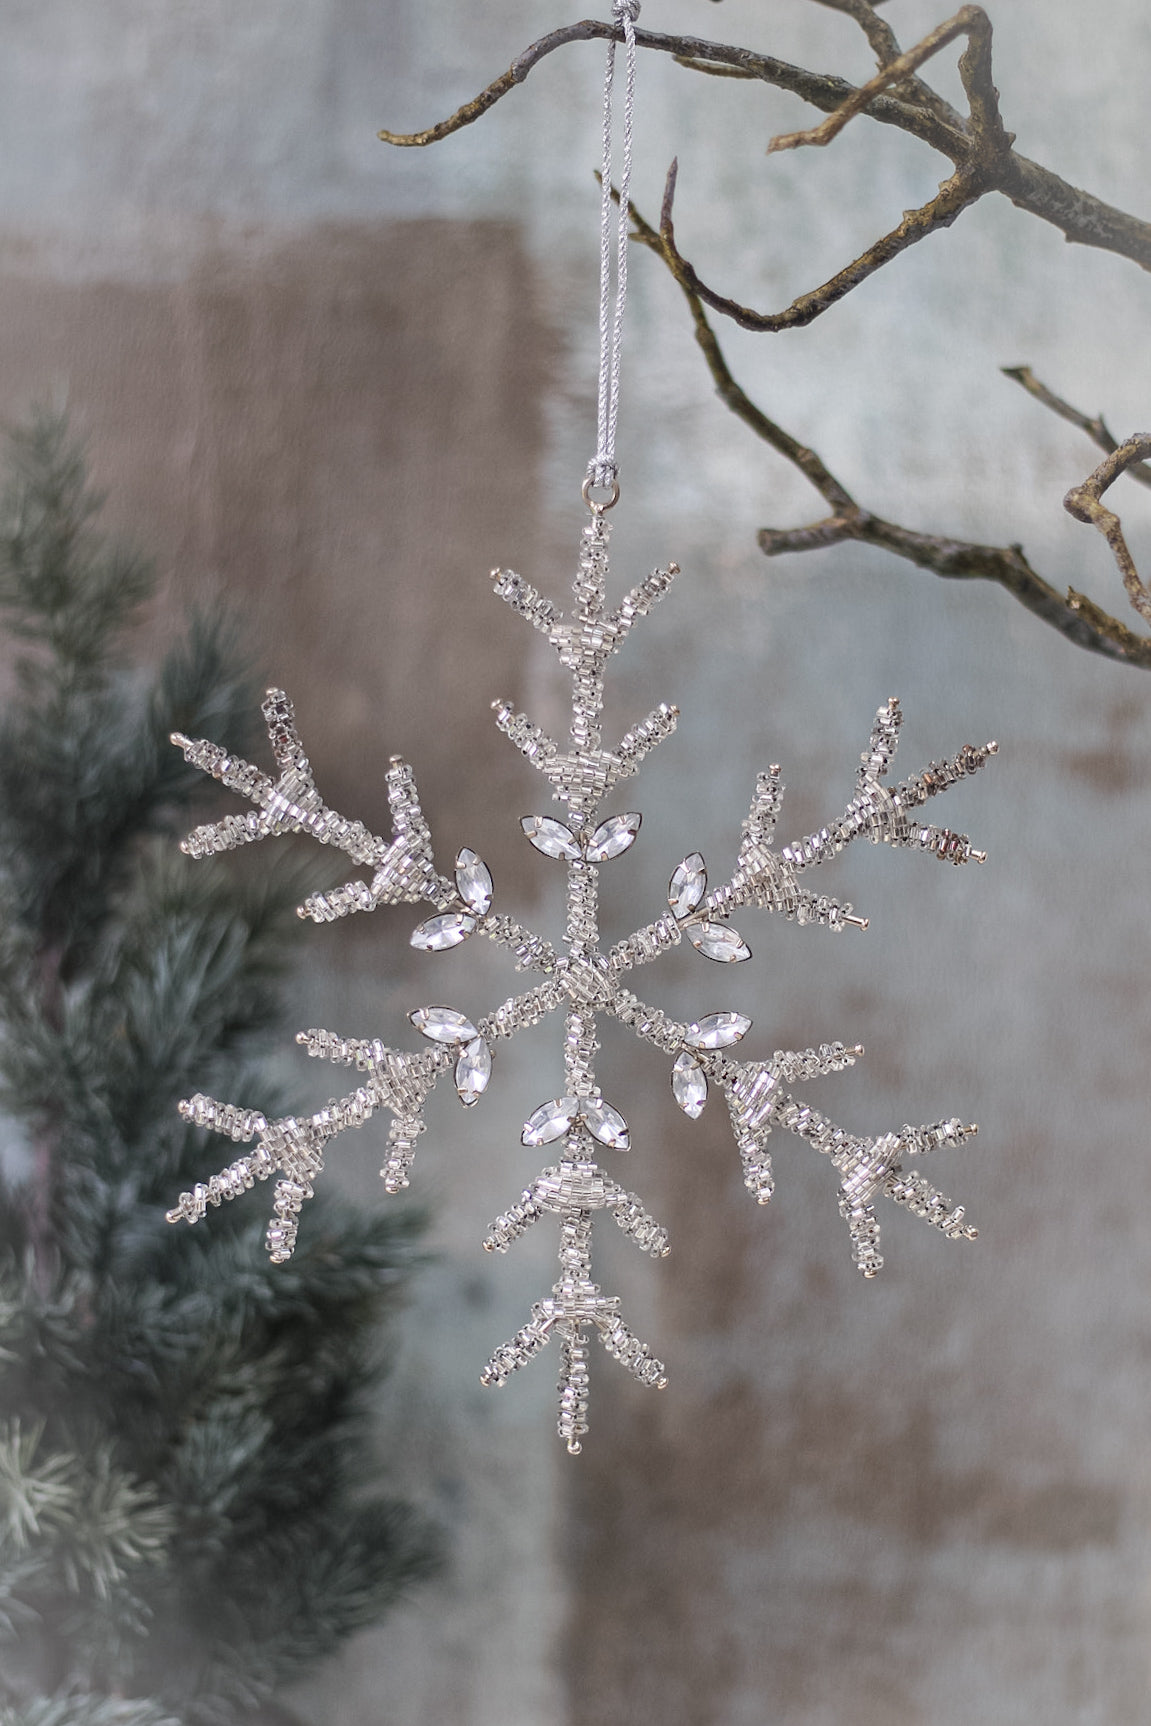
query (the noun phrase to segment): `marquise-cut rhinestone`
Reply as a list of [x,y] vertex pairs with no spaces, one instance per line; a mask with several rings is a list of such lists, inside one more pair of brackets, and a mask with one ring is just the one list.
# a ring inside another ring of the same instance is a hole
[[600,1097],[585,1098],[582,1105],[582,1117],[592,1136],[607,1147],[620,1150],[630,1149],[629,1129],[623,1116]]
[[729,1046],[742,1038],[753,1022],[744,1015],[729,1011],[706,1015],[687,1027],[686,1040],[690,1047],[711,1050]]
[[490,872],[480,857],[473,851],[465,847],[458,853],[455,872],[456,885],[462,899],[477,916],[484,916],[490,908],[493,894],[493,880]]
[[446,913],[431,918],[418,925],[410,937],[410,944],[417,949],[436,952],[449,949],[463,943],[477,928],[477,917],[469,913]]
[[718,962],[732,963],[750,959],[751,952],[736,930],[724,924],[708,922],[687,926],[685,931],[694,947],[708,958]]
[[465,1106],[472,1106],[486,1090],[492,1070],[492,1059],[490,1047],[483,1039],[477,1036],[465,1046],[457,1062],[455,1070],[455,1082],[460,1101]]
[[706,1076],[698,1061],[689,1051],[683,1051],[673,1066],[671,1079],[674,1098],[681,1110],[691,1119],[698,1118],[706,1102],[708,1091]]
[[706,891],[707,881],[706,867],[702,855],[697,852],[691,854],[678,865],[669,881],[668,902],[677,919],[682,919],[697,907]]
[[522,830],[533,846],[547,856],[574,861],[579,860],[581,853],[577,842],[571,830],[563,823],[549,817],[529,816],[521,819]]
[[640,828],[642,817],[638,812],[630,812],[609,818],[597,827],[589,840],[586,855],[589,862],[600,863],[620,855],[633,844]]
[[462,1013],[444,1006],[433,1006],[415,1010],[409,1014],[410,1022],[429,1040],[446,1044],[458,1044],[469,1043],[478,1038],[479,1034],[476,1027]]
[[572,1097],[563,1097],[549,1101],[535,1110],[524,1125],[521,1136],[524,1146],[536,1147],[551,1143],[562,1137],[569,1131],[579,1112],[579,1099]]

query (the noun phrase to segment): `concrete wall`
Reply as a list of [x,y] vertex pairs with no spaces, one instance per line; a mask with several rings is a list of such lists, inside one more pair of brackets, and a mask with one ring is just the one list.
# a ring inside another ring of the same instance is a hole
[[[293,1699],[304,1717],[334,1726],[945,1726],[1107,1726],[1148,1712],[1150,1233],[1145,1218],[1150,713],[1143,678],[1066,646],[996,590],[948,584],[860,549],[765,564],[754,530],[815,518],[821,503],[714,400],[673,284],[644,256],[633,265],[615,570],[622,582],[674,557],[685,575],[619,661],[612,711],[621,724],[663,698],[681,705],[681,728],[636,784],[642,840],[603,880],[608,938],[658,913],[669,868],[697,846],[716,867],[730,858],[758,766],[784,763],[788,838],[841,809],[876,705],[898,691],[907,713],[901,767],[996,735],[1001,759],[940,809],[992,853],[985,869],[956,872],[908,856],[848,853],[826,883],[872,917],[866,937],[745,921],[756,960],[732,979],[681,953],[644,978],[646,995],[684,1016],[731,1004],[756,1018],[754,1054],[836,1037],[868,1046],[860,1068],[804,1092],[848,1127],[876,1131],[953,1112],[981,1122],[981,1137],[932,1171],[982,1228],[977,1245],[950,1244],[900,1213],[885,1218],[886,1271],[864,1286],[850,1264],[827,1167],[780,1134],[777,1196],[767,1213],[749,1203],[718,1106],[692,1125],[672,1107],[662,1060],[605,1034],[603,1084],[629,1115],[635,1147],[624,1175],[673,1231],[673,1255],[657,1267],[606,1241],[602,1275],[668,1362],[672,1384],[656,1397],[597,1360],[586,1454],[571,1462],[552,1437],[548,1357],[498,1395],[479,1390],[478,1367],[552,1278],[544,1231],[493,1263],[477,1251],[485,1227],[537,1169],[517,1130],[558,1061],[552,1026],[515,1045],[475,1120],[437,1100],[417,1170],[440,1256],[419,1287],[380,1435],[398,1480],[457,1529],[453,1569]],[[321,782],[341,810],[378,820],[387,754],[412,758],[443,857],[469,842],[489,860],[508,908],[558,934],[551,876],[514,830],[540,794],[486,714],[506,694],[550,724],[564,692],[519,625],[487,596],[486,570],[510,563],[561,599],[574,568],[579,481],[593,439],[597,48],[557,54],[483,122],[428,153],[387,153],[373,132],[439,118],[565,13],[553,6],[306,0],[244,6],[43,0],[5,8],[0,76],[0,403],[11,417],[33,398],[65,392],[113,496],[111,511],[165,561],[175,599],[220,581],[250,604],[254,646],[295,696]],[[1122,435],[1145,421],[1145,278],[1135,267],[1079,250],[1003,202],[986,201],[802,333],[723,339],[741,377],[770,413],[815,445],[862,502],[911,525],[1025,545],[1039,569],[1119,606],[1105,549],[1058,508],[1093,452],[998,374],[1021,360]],[[723,290],[774,307],[824,277],[934,189],[944,165],[888,129],[859,127],[827,153],[765,159],[767,136],[802,119],[794,100],[643,61],[635,197],[653,214],[669,156],[681,156],[680,242]],[[1138,139],[1151,29],[1135,0],[1108,8],[1107,39],[1082,46],[1071,0],[1020,0],[997,17],[997,82],[1023,151],[1137,212],[1146,198]],[[314,971],[300,981],[300,1022],[401,1040],[407,1008],[437,998],[482,1011],[513,985],[495,953],[414,957],[402,915],[384,929],[316,933]],[[717,34],[855,77],[868,66],[849,20],[811,4],[648,0],[645,24]],[[361,1134],[333,1162],[333,1178],[378,1204],[378,1147]],[[923,0],[888,7],[905,42],[939,18]],[[1124,509],[1138,547],[1142,498],[1132,487]]]

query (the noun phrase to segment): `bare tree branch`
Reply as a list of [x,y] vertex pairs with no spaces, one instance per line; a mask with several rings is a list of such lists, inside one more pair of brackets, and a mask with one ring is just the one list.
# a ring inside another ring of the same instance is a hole
[[[1136,218],[1071,185],[1047,169],[1009,149],[998,167],[994,188],[1019,207],[1059,228],[1070,241],[1110,251],[1151,270],[1151,223]],[[671,36],[637,29],[637,43],[648,50],[667,53],[695,71],[730,71],[793,93],[824,113],[832,114],[858,95],[857,87],[842,78],[813,72],[750,50],[686,36]],[[555,50],[578,40],[623,40],[620,28],[597,20],[584,20],[549,33],[523,51],[504,74],[446,119],[423,131],[407,134],[381,130],[381,139],[394,145],[412,147],[431,145],[478,119],[527,77],[534,66]],[[928,89],[913,78],[895,91],[871,95],[863,109],[870,119],[905,130],[949,158],[958,169],[966,165],[974,146],[968,127],[934,91],[931,103],[918,95]]]
[[[834,277],[778,313],[759,313],[711,290],[677,248],[673,217],[677,162],[668,171],[658,233],[629,205],[636,238],[661,256],[689,301],[697,337],[722,400],[762,438],[800,470],[830,506],[833,514],[803,528],[760,530],[758,542],[768,557],[853,540],[881,547],[945,578],[993,580],[1011,592],[1024,606],[1079,645],[1113,659],[1151,668],[1151,643],[1073,589],[1064,597],[1030,566],[1021,546],[993,547],[918,532],[884,520],[859,506],[817,455],[768,418],[733,379],[707,317],[705,304],[752,330],[779,330],[809,323],[910,245],[952,222],[972,203],[992,190],[1062,230],[1069,240],[1118,253],[1151,270],[1151,224],[1117,210],[1016,153],[1001,118],[992,74],[990,21],[981,6],[965,5],[905,53],[874,7],[882,0],[815,0],[854,19],[867,37],[881,69],[861,87],[744,49],[687,37],[635,31],[639,46],[672,55],[690,70],[763,81],[798,95],[830,116],[820,126],[772,138],[768,151],[829,143],[858,113],[902,128],[950,158],[955,170],[936,195]],[[1045,388],[1026,367],[1006,368],[1008,375],[1108,451],[1105,462],[1064,500],[1070,513],[1100,529],[1111,546],[1133,607],[1151,624],[1151,594],[1139,577],[1116,515],[1101,502],[1102,494],[1123,471],[1151,484],[1151,470],[1140,465],[1151,453],[1151,433],[1117,446],[1100,417],[1091,421]],[[528,47],[499,78],[445,120],[414,134],[380,131],[382,141],[409,148],[432,144],[480,118],[550,53],[576,40],[623,40],[621,27],[586,19],[552,32]],[[915,74],[926,61],[961,35],[968,40],[958,64],[970,112],[964,118]]]
[[[1109,454],[1119,447],[1101,415],[1091,418],[1064,401],[1036,379],[1029,366],[1001,367],[1004,375],[1018,382],[1029,393],[1059,416],[1083,431],[1102,449]],[[1151,487],[1151,465],[1136,461],[1126,468],[1129,477]]]
[[1147,624],[1151,624],[1151,596],[1139,575],[1123,534],[1120,517],[1101,502],[1102,495],[1122,473],[1151,455],[1151,434],[1135,434],[1111,452],[1082,484],[1071,489],[1064,499],[1064,507],[1075,519],[1094,525],[1108,541],[1120,572],[1131,604]]
[[1151,643],[1074,589],[1063,595],[1031,567],[1021,546],[993,547],[918,532],[885,520],[860,507],[816,453],[769,418],[748,396],[731,373],[699,294],[686,284],[665,251],[662,235],[630,204],[634,238],[663,259],[685,293],[692,314],[695,334],[722,402],[762,440],[795,466],[829,505],[833,514],[803,528],[761,530],[757,541],[767,556],[816,549],[849,540],[877,546],[947,579],[988,579],[1007,589],[1026,608],[1077,645],[1111,659],[1151,669]]
[[[672,55],[677,61],[694,69],[728,69],[793,93],[825,112],[833,111],[852,95],[856,87],[839,77],[817,73],[751,50],[687,36],[673,36],[637,29],[635,33],[638,46]],[[554,51],[578,40],[623,40],[622,28],[601,21],[586,20],[556,29],[528,46],[497,79],[446,119],[422,131],[406,134],[381,129],[379,139],[400,147],[422,147],[435,143],[477,120],[525,79],[537,64]],[[948,128],[931,115],[920,112],[914,104],[881,95],[868,108],[869,116],[909,131],[945,154],[966,147],[961,127]]]

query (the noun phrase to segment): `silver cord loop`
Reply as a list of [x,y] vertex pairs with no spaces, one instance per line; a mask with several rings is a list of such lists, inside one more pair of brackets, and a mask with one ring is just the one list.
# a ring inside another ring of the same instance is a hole
[[[588,481],[584,488],[585,501],[590,505],[589,486],[615,493],[605,509],[619,498],[618,469],[615,458],[620,382],[622,325],[627,289],[628,208],[630,187],[636,58],[635,23],[640,11],[640,0],[612,0],[612,14],[623,30],[626,60],[618,208],[611,196],[614,147],[613,97],[615,41],[608,42],[605,72],[601,180],[599,339],[600,343],[596,454],[588,466]],[[612,277],[613,252],[615,265],[613,306]]]

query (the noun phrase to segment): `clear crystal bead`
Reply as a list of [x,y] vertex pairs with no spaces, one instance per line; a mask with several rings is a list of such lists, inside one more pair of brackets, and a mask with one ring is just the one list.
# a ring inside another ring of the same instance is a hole
[[410,944],[416,948],[429,951],[442,951],[459,945],[473,933],[477,926],[477,917],[469,913],[448,913],[435,916],[418,925],[410,937]]
[[472,1106],[486,1090],[491,1075],[492,1061],[491,1050],[485,1041],[477,1036],[465,1046],[457,1062],[455,1070],[455,1083],[461,1102],[466,1106]]
[[443,1006],[433,1006],[415,1010],[409,1014],[410,1021],[424,1036],[433,1041],[448,1044],[468,1043],[477,1038],[479,1034],[475,1026],[461,1013]]
[[549,817],[529,816],[521,819],[521,828],[533,846],[545,855],[574,861],[580,858],[579,847],[570,829],[563,823]]
[[686,1041],[692,1047],[710,1050],[728,1046],[740,1040],[751,1026],[752,1021],[744,1015],[734,1012],[720,1012],[707,1015],[687,1026]]
[[632,845],[638,833],[642,818],[638,812],[630,812],[609,818],[596,828],[588,844],[586,855],[589,862],[600,863],[620,855]]
[[530,1147],[542,1146],[563,1137],[571,1127],[579,1112],[579,1100],[573,1097],[563,1097],[549,1101],[536,1109],[525,1124],[521,1135],[523,1144]]
[[706,1076],[702,1068],[693,1055],[685,1050],[677,1059],[672,1070],[672,1087],[675,1100],[683,1112],[691,1119],[698,1118],[706,1102],[708,1090]]
[[668,902],[677,919],[682,919],[697,907],[706,890],[707,882],[706,867],[702,856],[699,852],[688,855],[676,868],[669,883]]
[[480,857],[473,851],[465,847],[459,853],[456,860],[455,879],[460,896],[477,916],[483,916],[490,909],[493,893],[493,880],[490,872]]
[[725,924],[704,922],[687,927],[685,932],[695,948],[709,958],[718,962],[739,962],[751,958],[750,950],[736,931]]
[[765,1066],[757,1070],[753,1068],[747,1070],[731,1091],[744,1123],[752,1132],[757,1131],[767,1123],[772,1113],[778,1081],[771,1069]]
[[594,1138],[609,1148],[625,1150],[630,1148],[629,1128],[621,1113],[598,1097],[584,1099],[581,1112],[586,1126]]

